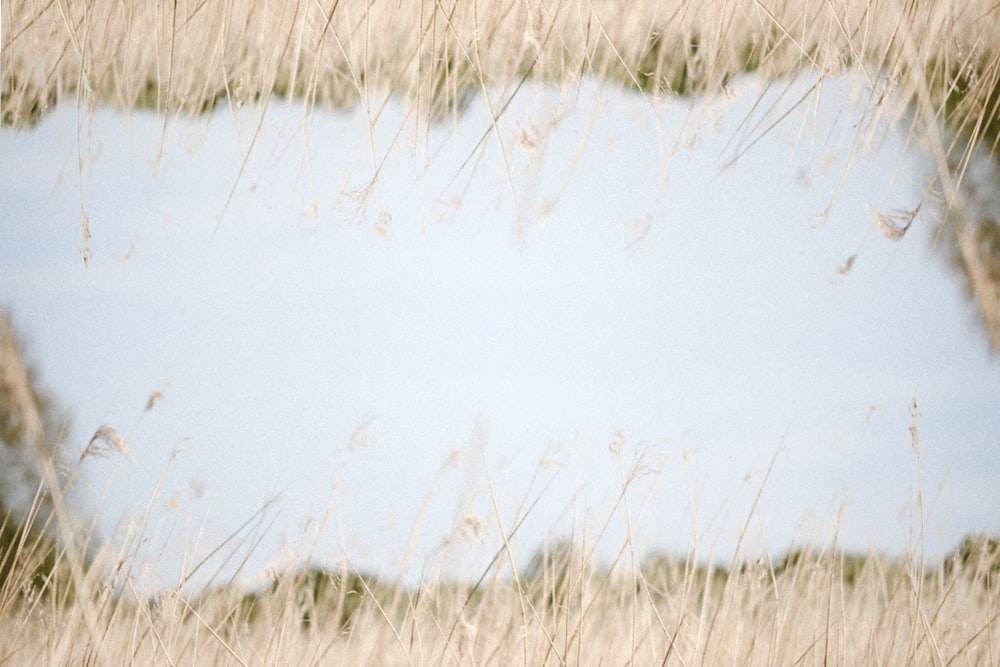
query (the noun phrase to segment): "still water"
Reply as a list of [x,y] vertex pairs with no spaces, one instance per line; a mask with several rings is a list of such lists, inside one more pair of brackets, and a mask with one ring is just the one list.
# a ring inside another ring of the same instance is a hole
[[[58,110],[29,132],[0,132],[4,243],[0,249],[0,306],[7,308],[42,379],[73,419],[64,442],[77,457],[98,426],[109,424],[126,436],[135,460],[86,460],[83,474],[104,535],[120,537],[137,524],[150,526],[144,554],[150,586],[171,585],[193,553],[205,555],[265,506],[266,510],[205,569],[232,572],[250,549],[246,577],[303,556],[410,577],[477,575],[525,512],[514,546],[526,559],[543,540],[583,536],[607,562],[629,538],[638,558],[661,550],[727,560],[739,544],[750,555],[810,542],[937,558],[970,532],[1000,532],[1000,370],[940,233],[941,207],[923,197],[935,166],[902,127],[862,114],[863,83],[837,78],[796,107],[807,86],[744,79],[713,101],[657,100],[584,82],[580,87],[523,89],[494,129],[483,103],[426,128],[396,99],[347,112],[307,111],[297,103],[274,102],[263,116],[249,108],[166,122],[150,113]],[[872,218],[919,208],[911,227],[899,241],[881,235]]]

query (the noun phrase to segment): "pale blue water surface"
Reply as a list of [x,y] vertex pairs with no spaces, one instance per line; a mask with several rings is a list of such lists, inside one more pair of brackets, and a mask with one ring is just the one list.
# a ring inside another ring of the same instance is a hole
[[[906,236],[896,243],[880,236],[866,210],[915,209],[934,168],[915,140],[904,150],[904,130],[861,115],[862,83],[841,77],[771,127],[805,92],[805,83],[764,85],[750,78],[710,102],[659,101],[596,86],[524,89],[493,131],[483,103],[428,128],[414,125],[400,99],[390,99],[373,125],[366,110],[305,112],[301,104],[274,100],[264,116],[250,108],[167,122],[148,112],[56,110],[31,131],[0,131],[3,242],[0,246],[0,306],[9,310],[41,377],[73,417],[65,442],[77,456],[99,425],[110,424],[127,437],[135,461],[86,460],[82,468],[105,535],[122,537],[131,525],[149,523],[144,556],[149,586],[173,585],[190,553],[206,554],[274,498],[230,562],[212,561],[230,573],[259,536],[245,569],[247,579],[302,556],[405,576],[477,576],[525,508],[537,499],[514,544],[524,559],[545,539],[584,534],[608,563],[631,532],[636,555],[698,548],[698,558],[728,559],[763,484],[743,545],[750,555],[809,542],[902,554],[920,549],[935,559],[972,531],[1000,533],[1000,362],[990,354],[962,285],[934,245],[938,213],[926,203]],[[625,505],[618,504],[622,480],[642,460]],[[916,400],[920,458],[911,444]],[[80,220],[89,220],[86,267]],[[150,411],[142,411],[154,390],[163,396]]]

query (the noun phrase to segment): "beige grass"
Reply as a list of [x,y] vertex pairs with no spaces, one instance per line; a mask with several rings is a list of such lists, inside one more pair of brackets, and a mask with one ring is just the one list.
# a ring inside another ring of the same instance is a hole
[[[976,148],[997,149],[1000,10],[992,0],[934,2],[838,0],[627,3],[574,0],[514,3],[321,1],[160,3],[137,0],[1,0],[2,120],[17,127],[31,125],[58,102],[76,104],[84,114],[98,103],[125,109],[150,106],[165,114],[198,114],[219,105],[268,104],[275,95],[294,95],[320,107],[362,103],[374,120],[390,94],[406,98],[417,125],[446,118],[478,95],[496,119],[529,76],[569,86],[590,75],[632,88],[649,97],[722,91],[731,76],[750,70],[771,78],[803,72],[821,84],[828,75],[854,68],[870,81],[868,109],[895,113],[911,108],[914,134],[927,135],[950,190]],[[351,568],[329,575],[298,574],[299,563],[255,595],[225,587],[198,594],[143,589],[133,546],[91,557],[71,538],[60,548],[45,540],[21,539],[5,544],[0,558],[15,573],[0,585],[0,665],[254,665],[258,664],[543,665],[588,664],[716,665],[869,664],[994,665],[1000,663],[1000,599],[996,550],[956,558],[924,572],[919,553],[899,563],[872,554],[861,567],[837,553],[807,553],[782,563],[737,559],[717,576],[690,559],[652,561],[640,568],[626,543],[620,560],[606,571],[591,560],[594,536],[571,535],[569,557],[546,560],[533,572],[518,572],[509,536],[496,545],[498,557],[483,573],[479,586],[432,581],[413,591],[351,576]],[[52,575],[36,578],[32,572],[53,556]],[[77,531],[61,516],[62,535]]]
[[41,446],[44,428],[41,416],[37,408],[37,399],[27,371],[24,367],[11,322],[5,313],[0,313],[0,406],[4,406],[0,411],[0,446],[22,444],[31,449]]
[[[724,568],[697,562],[698,543],[687,557],[642,557],[633,550],[635,534],[620,545],[605,545],[612,519],[633,525],[627,495],[645,467],[640,458],[632,472],[623,471],[619,500],[596,534],[586,532],[555,541],[526,562],[517,556],[528,548],[517,533],[535,504],[508,518],[493,503],[497,524],[509,527],[492,541],[495,554],[473,583],[434,578],[410,588],[360,575],[346,558],[335,570],[316,570],[311,560],[317,545],[303,547],[301,560],[270,574],[270,584],[258,589],[237,588],[216,575],[196,589],[190,585],[210,554],[231,552],[233,563],[246,558],[239,544],[252,543],[242,529],[219,545],[199,545],[199,534],[179,539],[190,548],[175,586],[150,588],[144,570],[157,568],[143,549],[159,485],[141,519],[127,533],[95,550],[94,523],[84,527],[64,503],[90,456],[130,457],[125,437],[111,428],[101,428],[73,467],[44,458],[38,461],[42,490],[27,513],[0,516],[0,665],[62,666],[93,665],[582,665],[786,665],[867,664],[995,665],[1000,655],[1000,547],[996,540],[969,539],[936,567],[926,568],[919,548],[903,560],[841,554],[835,547],[794,551],[783,558],[745,557],[739,550]],[[25,409],[15,390],[0,395],[0,412],[12,418]],[[13,345],[2,369],[12,373],[23,366]],[[920,451],[915,402],[911,432],[918,471]],[[617,554],[611,563],[597,562],[597,552]]]
[[[168,118],[176,114],[196,115],[226,104],[233,110],[251,102],[265,110],[277,95],[304,99],[308,109],[362,104],[373,126],[390,96],[407,99],[412,123],[418,128],[455,116],[477,97],[486,106],[502,156],[507,155],[496,123],[526,79],[541,79],[568,88],[591,76],[639,92],[652,102],[668,96],[724,93],[731,77],[750,71],[770,79],[798,75],[815,81],[808,96],[793,104],[809,104],[829,76],[851,71],[867,82],[865,109],[855,142],[864,143],[863,128],[874,116],[907,117],[911,137],[921,140],[937,164],[937,181],[927,186],[963,226],[961,182],[980,148],[994,156],[1000,141],[1000,6],[992,0],[917,2],[913,0],[677,0],[623,3],[606,0],[527,0],[515,2],[322,0],[262,3],[251,0],[152,2],[141,0],[0,0],[0,116],[6,125],[31,126],[57,103],[75,104],[84,118],[98,104],[124,109],[153,108]],[[1000,320],[996,315],[996,280],[988,284],[978,278],[995,275],[1000,259],[959,239],[972,291],[995,350],[1000,350]],[[871,217],[893,239],[906,231],[882,211]],[[80,212],[84,262],[89,259],[90,220]],[[380,156],[372,155],[376,186]]]
[[[653,558],[637,569],[626,545],[611,570],[597,568],[581,538],[515,574],[504,565],[513,534],[498,544],[498,555],[476,586],[438,581],[407,590],[359,576],[347,566],[329,573],[295,564],[261,591],[250,593],[228,586],[199,594],[140,590],[121,553],[90,567],[82,578],[53,576],[0,586],[0,665],[356,665],[788,665],[995,665],[1000,657],[1000,563],[995,543],[970,541],[952,557],[925,575],[912,558],[896,562],[876,555],[855,558],[823,551],[799,551],[780,561],[735,559],[728,569],[711,571],[689,559]],[[33,548],[19,544],[1,555],[29,561]]]
[[224,101],[234,105],[291,93],[318,104],[339,106],[361,100],[375,113],[387,94],[401,94],[411,101],[417,119],[455,110],[470,92],[489,99],[494,115],[502,114],[504,101],[527,76],[571,84],[584,76],[604,77],[653,95],[721,90],[733,74],[757,70],[769,78],[809,70],[817,79],[855,67],[870,81],[872,107],[890,97],[916,101],[919,112],[937,120],[945,117],[977,139],[997,134],[997,84],[1000,79],[1000,9],[990,0],[932,2],[841,0],[728,0],[619,3],[606,0],[529,0],[507,3],[418,0],[409,4],[363,0],[294,1],[264,4],[247,0],[152,3],[136,0],[2,0],[3,118],[16,126],[32,122],[55,103],[69,98],[86,108],[99,102],[127,109],[148,105],[164,111],[197,113]]

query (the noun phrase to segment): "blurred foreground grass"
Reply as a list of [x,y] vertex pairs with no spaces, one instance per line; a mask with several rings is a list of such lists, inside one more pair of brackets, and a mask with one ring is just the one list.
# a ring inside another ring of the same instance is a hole
[[81,581],[69,576],[65,551],[33,575],[29,572],[40,564],[36,548],[14,539],[0,546],[8,577],[0,588],[0,663],[7,665],[245,665],[268,664],[472,665],[659,664],[665,665],[862,664],[995,665],[1000,637],[1000,550],[996,539],[969,538],[938,564],[922,572],[915,561],[808,550],[795,551],[778,560],[735,561],[727,570],[661,554],[633,567],[626,558],[610,568],[598,567],[573,540],[537,553],[519,573],[503,567],[504,558],[497,558],[478,583],[436,581],[408,589],[344,567],[330,570],[301,565],[273,575],[270,584],[252,592],[232,586],[210,586],[194,596],[170,589],[141,595],[121,572],[91,567]]

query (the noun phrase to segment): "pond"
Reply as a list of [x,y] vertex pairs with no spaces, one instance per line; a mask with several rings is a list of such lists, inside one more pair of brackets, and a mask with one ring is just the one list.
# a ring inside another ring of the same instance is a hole
[[844,75],[812,90],[807,79],[767,83],[746,75],[712,99],[654,98],[591,81],[561,87],[527,84],[494,127],[485,104],[475,98],[461,115],[418,129],[398,98],[379,108],[308,112],[298,101],[169,121],[148,112],[56,110],[28,132],[0,132],[5,241],[0,251],[0,306],[9,310],[42,379],[73,418],[63,440],[76,457],[103,423],[123,433],[134,459],[86,460],[82,467],[103,534],[123,539],[130,525],[148,525],[149,585],[164,585],[252,519],[211,564],[231,573],[251,550],[246,575],[304,556],[402,576],[477,576],[512,529],[525,560],[543,540],[583,534],[608,562],[628,539],[638,556],[665,551],[726,560],[736,551],[779,554],[802,542],[939,557],[969,533],[1000,533],[1000,369],[943,229],[934,161],[906,125],[865,113],[865,82]]

